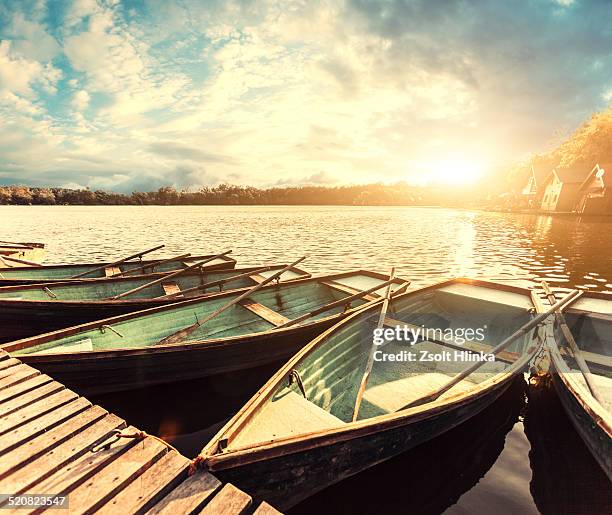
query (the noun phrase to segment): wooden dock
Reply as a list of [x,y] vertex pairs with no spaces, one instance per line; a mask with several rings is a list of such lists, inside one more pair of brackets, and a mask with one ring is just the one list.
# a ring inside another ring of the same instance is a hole
[[[190,460],[163,442],[130,426],[123,420],[75,393],[53,379],[0,350],[0,494],[68,495],[68,512],[73,513],[143,513],[180,515],[188,513],[273,515],[280,513],[266,503],[255,507],[250,496],[230,484],[223,484],[210,473],[200,470],[189,476]],[[44,509],[14,509],[15,513],[38,513]],[[11,513],[8,499],[0,499],[0,507]]]

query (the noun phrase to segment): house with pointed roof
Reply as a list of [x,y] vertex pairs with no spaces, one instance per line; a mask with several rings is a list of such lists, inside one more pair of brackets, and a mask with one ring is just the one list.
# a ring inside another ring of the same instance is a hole
[[581,185],[579,191],[579,198],[576,207],[576,211],[583,214],[600,214],[598,215],[612,214],[612,162],[602,165],[596,164]]
[[525,207],[532,208],[536,206],[538,195],[540,191],[541,185],[547,174],[543,170],[541,166],[535,166],[531,163],[529,172],[520,194],[518,201],[521,207]]
[[552,172],[548,174],[541,186],[541,202],[540,207],[542,211],[559,212],[569,212],[573,211],[578,202],[580,195],[580,189],[586,178],[590,174],[588,168],[578,166],[574,167],[560,167],[554,168]]

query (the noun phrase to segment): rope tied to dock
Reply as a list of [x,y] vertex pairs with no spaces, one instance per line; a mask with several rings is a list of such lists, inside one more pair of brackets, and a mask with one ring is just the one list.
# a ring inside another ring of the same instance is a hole
[[191,476],[196,473],[199,469],[206,469],[205,465],[206,461],[205,457],[201,455],[197,455],[193,460],[191,460],[188,471],[188,476]]
[[177,449],[165,440],[157,436],[149,434],[147,432],[140,430],[135,430],[131,432],[127,432],[123,429],[116,429],[111,434],[108,440],[93,446],[92,445],[91,452],[96,453],[101,451],[110,449],[111,446],[124,438],[128,439],[143,440],[148,437],[154,439],[163,444],[170,449],[180,454]]

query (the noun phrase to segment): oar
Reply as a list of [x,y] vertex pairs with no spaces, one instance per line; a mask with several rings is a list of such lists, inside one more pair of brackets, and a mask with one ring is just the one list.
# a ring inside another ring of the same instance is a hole
[[6,244],[13,245],[26,246],[28,246],[21,242],[15,242],[3,240],[0,240],[0,244]]
[[[366,290],[360,291],[347,297],[330,303],[282,324],[276,327],[275,330],[281,329],[287,327],[292,326],[316,315],[342,305],[349,303],[353,300],[363,297],[387,286],[390,287],[395,280],[392,276],[390,279]],[[371,300],[362,306],[359,306],[360,309],[364,309],[372,304],[380,302],[382,297]],[[393,293],[397,292],[410,284],[410,281],[404,281]]]
[[[599,402],[603,404],[601,398],[598,394],[592,378],[592,374],[577,344],[562,312],[556,310],[555,314],[556,320],[565,338],[571,349],[575,359],[583,376],[592,396]],[[547,298],[551,305],[557,301],[554,294],[550,289],[546,281],[542,281],[541,285]]]
[[31,266],[41,267],[40,263],[38,263],[18,258],[16,258],[9,256],[1,256],[3,260],[6,260],[23,264]]
[[160,299],[169,298],[182,295],[195,291],[204,290],[210,287],[219,286],[242,279],[243,278],[251,276],[251,275],[268,271],[273,267],[268,266],[257,269],[244,273],[232,276],[222,279],[206,283],[200,285],[176,292],[157,297],[154,299]]
[[165,259],[148,263],[139,267],[120,272],[120,273],[112,275],[111,277],[119,277],[138,272],[146,270],[147,268],[151,268],[152,270],[156,267],[163,264],[184,259],[192,255],[188,253],[177,256]]
[[[516,331],[491,350],[491,354],[495,355],[502,351],[520,337],[526,334],[532,329],[541,323],[545,318],[549,316],[557,310],[561,311],[577,300],[581,296],[583,292],[579,290],[574,290],[556,303],[549,309],[545,312],[537,316],[522,326]],[[483,365],[486,361],[479,361],[470,366],[441,387],[430,393],[424,396],[420,397],[397,410],[399,411],[430,402],[434,401],[444,393],[450,389]]]
[[7,268],[13,268],[13,265],[7,261],[6,260],[4,255],[3,257],[0,253],[0,261],[2,261]]
[[[360,384],[354,407],[352,420],[354,423],[357,419],[362,400],[373,364],[373,359],[376,346],[372,343],[368,356],[365,369]],[[380,329],[383,325],[387,312],[391,294],[391,284],[389,282],[381,308],[377,325],[377,329]],[[395,274],[395,267],[392,267],[390,275],[390,281],[393,281]]]
[[112,263],[108,263],[87,271],[74,276],[70,277],[70,279],[74,279],[82,277],[103,269],[109,267],[115,266],[138,257],[141,257],[146,254],[165,247],[165,245],[160,245],[155,247],[135,254],[116,261]]
[[291,264],[280,270],[246,292],[233,299],[223,306],[201,320],[192,325],[186,327],[164,338],[157,343],[158,345],[165,344],[176,343],[181,341],[204,324],[239,302],[253,294],[267,284],[279,277],[285,272],[295,266],[307,257],[303,256]]
[[185,268],[169,274],[128,291],[122,293],[118,295],[111,297],[105,300],[117,300],[133,294],[170,279],[174,277],[185,273],[195,268],[201,267],[205,264],[233,252],[229,250],[220,254],[213,256],[189,266]]

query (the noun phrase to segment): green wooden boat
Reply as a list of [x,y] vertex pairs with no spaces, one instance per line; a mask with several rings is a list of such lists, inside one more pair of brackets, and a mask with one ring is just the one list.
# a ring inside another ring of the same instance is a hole
[[576,301],[564,314],[565,321],[590,371],[590,379],[597,398],[592,394],[578,365],[559,323],[555,323],[554,330],[547,340],[547,345],[550,355],[553,384],[568,416],[589,449],[608,477],[612,481],[612,296],[602,293],[588,292]]
[[[210,271],[206,268],[172,277],[159,282],[169,274],[163,273],[82,281],[62,281],[5,287],[0,288],[0,342],[6,342],[88,322],[176,302],[190,298],[200,297],[225,291],[251,287],[261,282],[285,265],[269,265],[268,270],[258,267]],[[284,281],[311,276],[306,272],[296,267],[283,273],[280,279]],[[150,286],[118,299],[112,298],[148,285]]]
[[[357,292],[377,287],[389,281],[388,276],[366,271],[356,271],[264,285],[259,290],[231,307],[190,334],[188,339],[177,343],[159,343],[184,327],[191,326],[250,291],[240,290],[199,298],[97,321],[1,345],[3,349],[81,393],[95,393],[136,388],[148,385],[183,380],[255,367],[288,358],[319,333],[358,309],[362,304],[376,298],[376,291],[362,299],[345,302]],[[289,321],[335,301],[341,301],[335,307],[289,327],[280,327]],[[404,282],[397,278],[396,284],[406,286]]]
[[33,242],[14,242],[0,241],[0,269],[10,268],[15,266],[24,265],[30,266],[39,264],[43,261],[45,254],[45,244]]
[[[523,371],[542,344],[538,331],[531,330],[515,341],[492,362],[487,361],[476,371],[432,402],[409,407],[410,403],[439,388],[482,357],[481,351],[488,351],[533,318],[534,305],[529,291],[509,286],[464,279],[456,279],[404,294],[392,299],[382,328],[402,331],[402,327],[428,329],[426,338],[416,338],[414,346],[398,336],[388,339],[379,349],[380,354],[374,363],[357,418],[353,421],[357,395],[373,344],[373,332],[381,313],[381,303],[366,308],[342,321],[306,346],[274,375],[270,380],[220,431],[203,450],[199,458],[204,467],[225,481],[230,481],[256,498],[266,500],[283,511],[317,491],[427,441],[468,419],[495,401],[515,379],[523,380]],[[466,329],[484,329],[484,339],[465,341]],[[410,361],[404,353],[409,351],[434,359]],[[440,359],[456,352],[468,361]]]
[[[158,264],[161,258],[157,260],[128,261],[115,266],[110,263],[91,263],[44,265],[35,267],[31,266],[20,266],[0,269],[0,286],[6,286],[42,283],[71,280],[79,281],[86,280],[93,280],[107,277],[114,274],[140,268],[144,265],[151,265],[143,272],[147,273],[176,271],[212,256],[207,255],[203,256],[191,256]],[[227,256],[221,256],[205,265],[209,270],[218,269],[233,269],[237,261]],[[73,277],[93,270],[107,264],[106,267],[81,278],[71,279]]]

